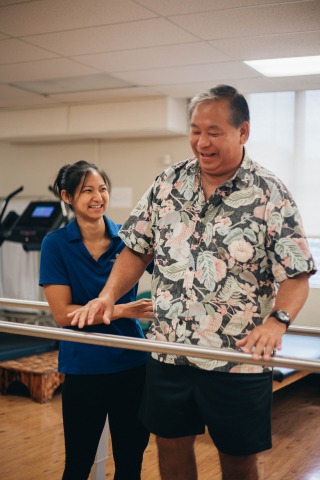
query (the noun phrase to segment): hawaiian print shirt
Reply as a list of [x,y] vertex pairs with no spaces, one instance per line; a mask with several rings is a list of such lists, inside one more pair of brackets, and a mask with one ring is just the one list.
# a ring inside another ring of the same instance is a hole
[[[244,334],[262,323],[269,315],[273,305],[278,283],[304,272],[314,273],[315,267],[304,232],[299,212],[288,190],[276,176],[253,161],[245,154],[241,165],[234,177],[216,190],[206,202],[201,185],[199,164],[195,158],[175,164],[161,174],[142,198],[124,224],[119,234],[128,247],[137,252],[154,255],[154,268],[152,285],[155,319],[147,335],[149,339],[226,349],[236,349],[235,342]],[[224,361],[157,353],[152,353],[155,359],[168,363],[193,365],[201,369],[238,372],[261,372],[264,367],[229,363]]]

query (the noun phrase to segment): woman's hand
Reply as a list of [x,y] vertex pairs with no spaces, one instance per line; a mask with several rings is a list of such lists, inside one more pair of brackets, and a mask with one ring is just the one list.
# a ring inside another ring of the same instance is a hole
[[96,323],[103,323],[109,324],[113,317],[113,311],[114,307],[112,302],[108,302],[103,299],[99,297],[90,301],[85,305],[79,308],[68,314],[68,317],[72,319],[70,324],[73,326],[77,326],[78,328],[82,328],[86,325],[92,325]]
[[92,325],[95,323],[101,323],[110,324],[111,321],[119,318],[137,318],[154,317],[153,313],[152,300],[148,299],[143,299],[125,304],[118,304],[113,306],[113,304],[100,297],[87,302],[87,304],[68,314],[68,318],[72,318],[71,323],[72,326],[77,326],[78,328],[82,328],[86,325]]

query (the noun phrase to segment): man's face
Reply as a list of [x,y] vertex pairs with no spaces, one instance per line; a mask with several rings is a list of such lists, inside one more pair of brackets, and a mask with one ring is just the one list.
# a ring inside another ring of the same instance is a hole
[[230,113],[228,101],[224,100],[215,100],[202,102],[196,105],[191,118],[190,127],[190,145],[199,163],[202,172],[216,177],[222,177],[231,173],[238,168],[241,162],[243,154],[243,145],[247,142],[249,131],[249,126],[248,122],[244,122],[239,128],[232,126],[229,120]]

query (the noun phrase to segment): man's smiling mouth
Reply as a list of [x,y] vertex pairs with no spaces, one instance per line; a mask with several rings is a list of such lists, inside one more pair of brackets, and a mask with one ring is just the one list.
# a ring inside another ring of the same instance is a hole
[[216,153],[207,154],[199,152],[199,154],[201,157],[208,158],[214,157],[216,154]]

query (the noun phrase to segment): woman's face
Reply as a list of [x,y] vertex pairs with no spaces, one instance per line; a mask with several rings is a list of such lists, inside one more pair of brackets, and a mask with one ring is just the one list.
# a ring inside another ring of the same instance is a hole
[[93,170],[86,177],[83,183],[83,178],[75,191],[75,194],[71,202],[70,202],[76,215],[88,220],[95,220],[101,218],[108,206],[109,202],[109,198],[108,187],[100,174],[97,171]]

